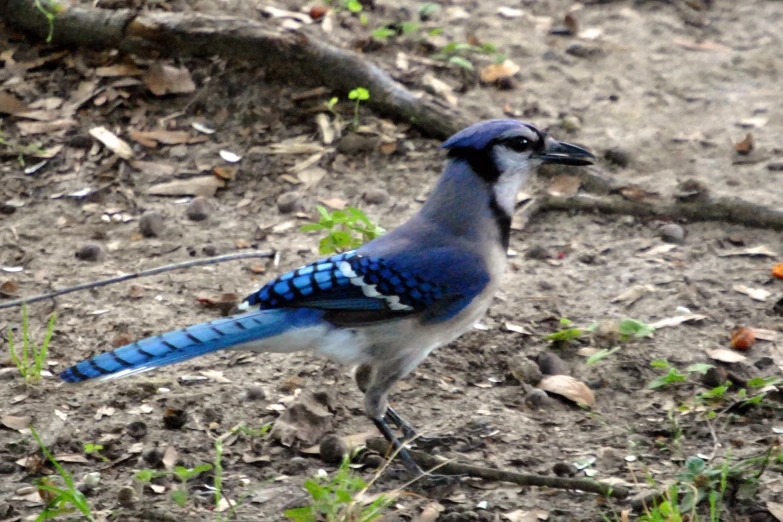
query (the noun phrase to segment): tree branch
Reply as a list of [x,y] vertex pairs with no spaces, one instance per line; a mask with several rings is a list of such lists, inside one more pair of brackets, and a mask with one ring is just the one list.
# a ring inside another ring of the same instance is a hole
[[[366,87],[370,93],[369,106],[379,112],[413,125],[432,137],[445,139],[473,122],[453,108],[426,94],[416,95],[394,80],[380,68],[361,55],[335,46],[323,41],[323,34],[309,35],[304,31],[283,31],[269,23],[227,16],[151,11],[112,10],[59,4],[52,0],[39,0],[45,10],[56,13],[52,44],[67,46],[82,46],[101,49],[117,48],[125,52],[143,55],[186,56],[218,56],[248,60],[274,70],[279,77],[303,80],[313,84],[326,86],[345,95],[357,87]],[[49,34],[48,20],[32,0],[0,0],[0,17],[20,28],[43,38]]]
[[[629,495],[628,489],[621,486],[613,486],[593,480],[585,479],[564,478],[520,473],[445,461],[442,457],[433,456],[421,451],[408,450],[409,455],[423,470],[437,468],[437,473],[445,475],[462,475],[496,481],[513,483],[522,486],[532,486],[576,490],[622,499]],[[389,454],[390,446],[383,438],[373,438],[366,442],[368,448],[383,455]]]
[[8,308],[18,306],[52,298],[68,293],[100,287],[142,277],[154,275],[169,271],[205,265],[213,264],[240,259],[253,258],[268,258],[274,256],[274,252],[245,252],[189,261],[162,266],[156,268],[97,281],[82,284],[66,288],[49,293],[27,298],[23,298],[6,303],[0,304],[0,309]]

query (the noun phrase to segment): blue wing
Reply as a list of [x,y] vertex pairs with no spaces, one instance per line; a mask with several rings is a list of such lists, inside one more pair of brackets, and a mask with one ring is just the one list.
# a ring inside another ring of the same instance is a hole
[[414,314],[422,314],[425,321],[447,320],[455,315],[480,293],[489,281],[489,276],[474,259],[466,259],[465,254],[447,249],[436,249],[418,257],[409,254],[378,257],[360,254],[361,249],[333,256],[282,275],[245,299],[249,306],[257,306],[261,309],[290,308],[316,308],[332,312],[326,318],[336,323],[365,323],[398,318]]

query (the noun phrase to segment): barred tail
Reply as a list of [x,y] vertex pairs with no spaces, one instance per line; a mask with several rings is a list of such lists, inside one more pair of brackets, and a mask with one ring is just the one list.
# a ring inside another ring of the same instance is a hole
[[292,329],[318,325],[321,321],[322,312],[314,309],[280,309],[257,311],[221,319],[148,338],[78,363],[60,373],[60,378],[67,382],[80,382],[92,379],[104,380],[123,377],[186,360],[223,349],[280,335]]

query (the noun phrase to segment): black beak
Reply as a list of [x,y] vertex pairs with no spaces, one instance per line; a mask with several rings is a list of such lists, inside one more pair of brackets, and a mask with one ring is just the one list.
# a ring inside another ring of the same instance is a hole
[[580,166],[591,165],[595,159],[595,156],[587,150],[577,146],[553,140],[547,144],[545,151],[533,154],[532,157],[540,160],[545,164],[559,164],[575,166]]

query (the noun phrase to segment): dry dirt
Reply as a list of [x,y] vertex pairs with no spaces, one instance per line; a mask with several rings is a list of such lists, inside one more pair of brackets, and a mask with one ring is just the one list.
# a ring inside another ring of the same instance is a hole
[[[0,119],[0,137],[7,142],[65,147],[41,169],[26,175],[17,155],[0,147],[0,205],[0,250],[0,282],[13,281],[20,297],[193,258],[241,251],[243,246],[279,252],[279,262],[248,260],[190,269],[63,296],[30,306],[30,323],[39,340],[50,311],[58,313],[49,359],[53,372],[112,345],[123,334],[136,339],[216,318],[220,312],[198,304],[198,298],[251,292],[268,279],[317,258],[317,237],[297,230],[306,220],[278,211],[279,195],[298,190],[300,211],[312,216],[318,201],[338,199],[360,208],[387,229],[396,226],[417,210],[438,175],[443,159],[436,142],[362,110],[361,121],[376,132],[399,138],[392,155],[374,148],[349,155],[326,146],[316,166],[325,176],[312,187],[293,186],[285,175],[309,154],[268,154],[267,146],[293,138],[320,145],[313,111],[331,96],[291,101],[310,87],[285,84],[239,62],[184,60],[198,89],[193,94],[158,97],[135,85],[115,88],[123,94],[113,99],[90,98],[75,115],[76,124],[66,132],[23,136],[15,116]],[[763,454],[783,429],[780,405],[773,392],[765,405],[726,412],[726,406],[737,399],[736,388],[711,422],[694,396],[706,390],[697,377],[673,388],[650,390],[647,384],[666,371],[649,366],[652,360],[665,359],[678,368],[710,361],[706,351],[729,347],[729,332],[737,325],[780,332],[783,285],[769,273],[783,247],[779,233],[716,223],[684,223],[685,241],[667,250],[657,233],[662,222],[603,215],[547,213],[512,234],[510,271],[481,328],[432,354],[393,394],[393,405],[422,432],[461,437],[461,442],[432,450],[463,461],[529,473],[552,474],[555,466],[595,457],[596,478],[645,482],[645,469],[659,484],[671,481],[688,455],[712,456],[718,465],[729,450],[734,461]],[[462,43],[471,34],[522,66],[513,90],[479,86],[460,71],[411,62],[407,73],[395,69],[397,52],[429,58],[409,35],[366,54],[415,89],[428,72],[456,87],[458,103],[478,119],[512,114],[545,128],[558,138],[587,145],[598,153],[622,146],[631,158],[625,169],[601,159],[595,170],[668,197],[681,179],[696,178],[717,194],[734,195],[774,207],[783,207],[774,164],[783,158],[783,115],[780,110],[782,3],[777,1],[717,2],[707,11],[691,11],[685,2],[605,2],[576,11],[580,26],[592,39],[548,35],[545,22],[562,20],[570,1],[525,2],[511,6],[523,14],[510,20],[495,13],[502,2],[449,2],[423,28],[443,27],[443,39]],[[274,419],[296,390],[331,393],[333,433],[350,436],[371,429],[349,371],[309,356],[222,353],[113,383],[64,388],[53,376],[30,388],[10,369],[1,373],[1,415],[30,416],[54,454],[74,457],[63,466],[78,480],[98,470],[101,478],[87,496],[95,511],[112,520],[214,520],[209,504],[210,473],[192,481],[189,505],[179,509],[169,497],[174,480],[159,479],[166,491],[145,490],[132,507],[121,507],[116,496],[138,470],[154,467],[165,448],[174,448],[185,466],[214,462],[214,438],[241,424],[255,428]],[[418,495],[401,495],[383,520],[415,520],[433,499],[444,508],[439,521],[525,520],[518,511],[546,513],[549,521],[618,520],[626,504],[602,502],[593,495],[466,480],[453,491],[430,500]],[[244,498],[235,520],[284,520],[283,511],[307,501],[302,483],[320,469],[335,470],[318,458],[267,439],[229,438],[224,451],[224,491],[233,502]],[[188,220],[186,200],[146,195],[148,187],[173,178],[165,169],[131,167],[91,140],[87,131],[101,124],[127,140],[128,130],[182,129],[205,142],[145,147],[134,143],[134,159],[170,165],[178,178],[229,165],[217,153],[226,149],[242,157],[235,177],[208,202],[208,219]],[[0,26],[1,88],[29,103],[46,98],[71,99],[82,80],[108,87],[116,78],[94,77],[94,68],[124,61],[111,53],[72,53],[15,76],[6,49],[17,63],[52,54],[51,50]],[[578,350],[597,344],[585,339],[556,347],[544,340],[567,317],[577,326],[629,317],[649,323],[682,314],[685,307],[705,319],[657,330],[653,337],[622,343],[620,350],[590,367]],[[25,489],[41,472],[14,463],[36,451],[30,436],[0,425],[0,520],[28,520],[43,509]],[[546,351],[558,354],[569,373],[592,388],[597,404],[589,411],[559,399],[531,400],[509,369]],[[783,502],[780,464],[764,474],[757,492],[744,500],[728,494],[721,521],[776,520],[764,510],[768,502]],[[743,363],[725,365],[737,378],[781,376],[783,354],[775,342],[759,341]],[[19,308],[0,310],[2,365],[11,368],[7,339],[9,327],[21,336]],[[375,10],[366,10],[370,29],[404,16],[394,3],[379,1]],[[139,236],[139,216],[149,210],[164,215],[164,232],[154,239]],[[347,45],[370,32],[355,18],[329,36]],[[170,9],[218,9],[258,17],[249,6],[171,4]],[[188,419],[181,429],[165,429],[162,416],[169,407],[185,409]],[[400,474],[387,470],[372,489],[385,492],[405,483]],[[632,304],[612,300],[638,284],[655,290]],[[722,256],[731,249],[766,246],[772,256]],[[732,144],[753,133],[757,150],[739,157]],[[98,261],[81,260],[74,254],[87,243],[101,247]],[[370,205],[361,196],[373,188],[389,191],[389,201]],[[107,461],[83,455],[83,443],[101,443]],[[770,293],[760,302],[734,289],[737,284]],[[564,116],[578,116],[582,128],[568,131],[560,124]],[[147,434],[133,439],[127,425],[145,422]],[[217,130],[203,135],[189,127],[195,121]],[[492,62],[494,55],[473,57],[478,69]],[[415,19],[419,4],[404,1],[408,14]],[[352,116],[348,102],[337,106],[346,120]],[[67,196],[86,188],[95,191],[85,198]],[[369,481],[374,471],[366,467],[356,471]],[[508,330],[507,323],[523,327],[527,334]],[[182,376],[203,376],[207,379],[183,382]],[[701,16],[702,26],[685,23]],[[25,167],[40,161],[27,156]]]

